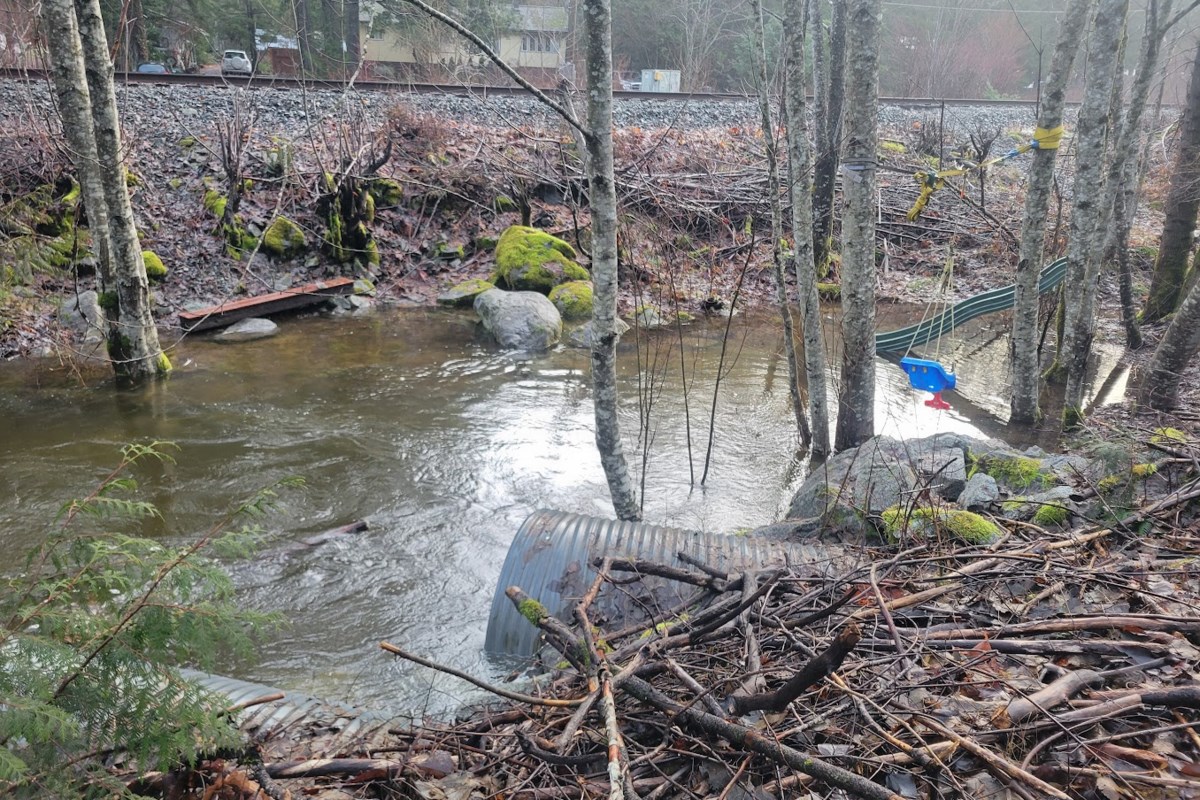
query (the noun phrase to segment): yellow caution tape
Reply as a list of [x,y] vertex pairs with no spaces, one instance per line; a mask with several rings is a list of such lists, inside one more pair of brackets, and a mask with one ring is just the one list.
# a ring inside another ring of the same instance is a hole
[[1032,147],[1044,150],[1054,150],[1059,148],[1062,139],[1065,131],[1063,125],[1059,125],[1054,128],[1048,129],[1039,127],[1035,130]]
[[907,215],[908,221],[915,221],[920,215],[933,193],[944,186],[946,178],[960,176],[976,170],[981,170],[1034,149],[1047,150],[1058,149],[1064,134],[1064,127],[1060,125],[1052,129],[1036,128],[1032,141],[1021,145],[1005,154],[986,161],[972,167],[943,170],[934,173],[924,172],[917,172],[914,176],[921,189],[919,196]]

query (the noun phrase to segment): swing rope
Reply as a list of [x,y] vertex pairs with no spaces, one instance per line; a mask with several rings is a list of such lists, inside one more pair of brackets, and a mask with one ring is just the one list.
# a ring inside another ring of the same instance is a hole
[[[935,303],[945,304],[945,298],[952,283],[954,264],[953,252],[951,249],[939,279],[940,286],[938,293],[927,302],[922,316],[904,352],[902,358],[908,357],[921,330],[921,327],[929,317]],[[940,353],[942,336],[938,335],[936,339],[935,360],[940,360]],[[951,333],[954,328],[954,308],[952,304],[950,311],[951,315]]]

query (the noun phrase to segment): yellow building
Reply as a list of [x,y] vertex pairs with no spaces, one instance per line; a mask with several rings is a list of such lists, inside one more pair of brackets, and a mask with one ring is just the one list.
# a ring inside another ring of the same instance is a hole
[[[410,17],[404,27],[390,25],[376,7],[362,3],[360,16],[364,57],[368,71],[375,77],[439,82],[458,81],[479,83],[496,81],[500,76],[483,56],[473,52],[468,43],[440,23],[432,20]],[[526,0],[511,7],[511,13],[501,15],[505,24],[490,37],[489,44],[505,62],[519,70],[530,81],[542,85],[554,85],[564,73],[570,18],[567,0]]]

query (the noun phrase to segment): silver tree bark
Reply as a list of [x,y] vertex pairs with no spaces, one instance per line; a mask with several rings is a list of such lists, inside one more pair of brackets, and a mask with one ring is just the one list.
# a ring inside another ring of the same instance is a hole
[[[800,301],[811,435],[811,455],[826,456],[830,451],[826,363],[812,238],[809,234],[813,224],[812,162],[806,127],[804,65],[805,47],[802,0],[789,0],[785,10],[785,92],[784,99],[789,157],[789,178],[796,278]],[[813,7],[818,7],[820,0],[814,0]]]
[[881,0],[846,0],[846,105],[845,124],[847,139],[843,159],[842,268],[843,352],[837,421],[834,446],[837,451],[856,446],[874,435],[875,359],[875,269],[876,170],[879,40],[882,11]]
[[1113,86],[1115,59],[1128,8],[1128,0],[1100,0],[1090,40],[1086,88],[1078,119],[1075,176],[1068,251],[1067,292],[1061,357],[1065,366],[1067,383],[1063,417],[1065,425],[1074,425],[1082,415],[1084,377],[1095,327],[1095,297],[1103,241],[1099,242],[1104,206],[1104,167],[1108,141],[1108,110]]
[[789,393],[801,439],[802,446],[808,447],[811,438],[799,385],[799,370],[795,344],[793,321],[789,305],[781,242],[783,233],[777,145],[771,111],[766,63],[766,39],[761,0],[751,0],[753,12],[756,18],[757,38],[754,48],[754,59],[757,71],[760,112],[768,179],[767,188],[769,196],[771,216],[771,251],[777,303],[783,327],[784,347],[788,368]]
[[112,284],[111,259],[107,229],[107,212],[92,131],[91,102],[86,82],[82,48],[72,0],[44,0],[41,6],[43,24],[45,28],[52,76],[64,133],[70,149],[85,208],[94,251],[98,262],[102,290]]
[[1179,388],[1182,372],[1200,349],[1200,282],[1195,282],[1168,327],[1147,368],[1139,394],[1140,401],[1157,410],[1171,410],[1177,405]]
[[[1011,348],[1012,393],[1010,403],[1010,418],[1013,423],[1031,424],[1040,418],[1039,400],[1040,363],[1038,357],[1038,277],[1043,257],[1047,215],[1057,153],[1057,149],[1037,149],[1033,154],[1029,174],[1017,270]],[[1048,131],[1061,126],[1066,87],[1093,0],[1072,0],[1060,22],[1056,44],[1043,92],[1037,127]]]
[[[1128,103],[1120,117],[1121,125],[1107,175],[1106,212],[1101,228],[1107,231],[1103,259],[1105,263],[1117,262],[1119,266],[1122,322],[1126,330],[1127,344],[1132,348],[1140,347],[1141,338],[1134,312],[1132,286],[1127,249],[1136,195],[1142,180],[1139,157],[1143,115],[1147,105],[1153,80],[1157,72],[1162,45],[1166,32],[1165,21],[1171,17],[1173,0],[1150,0],[1146,12],[1146,21],[1141,50]],[[1119,103],[1120,80],[1119,75],[1114,88],[1114,97]]]
[[148,283],[126,184],[112,67],[98,0],[76,0],[76,10],[90,96],[96,149],[107,207],[113,268],[113,281],[118,303],[118,344],[116,353],[110,343],[110,357],[119,376],[136,381],[168,372],[171,368],[169,360],[161,348],[151,312]]
[[827,274],[829,265],[833,224],[833,207],[844,107],[846,43],[846,2],[834,2],[829,40],[828,65],[823,82],[814,86],[814,94],[821,97],[824,105],[814,117],[816,132],[816,156],[814,170],[814,226],[813,231],[814,259],[819,275]]
[[591,352],[597,447],[606,476],[616,515],[623,520],[638,520],[641,514],[636,492],[623,450],[617,413],[618,399],[616,379],[616,321],[618,288],[617,209],[613,166],[611,8],[609,0],[582,0],[587,68],[587,134],[589,193],[592,220],[592,276],[594,284],[594,338]]

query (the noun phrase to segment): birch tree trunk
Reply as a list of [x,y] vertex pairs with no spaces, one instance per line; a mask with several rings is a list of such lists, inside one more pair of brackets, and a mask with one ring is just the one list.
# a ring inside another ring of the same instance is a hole
[[835,444],[837,450],[855,447],[874,435],[875,357],[875,279],[876,161],[878,114],[877,110],[879,45],[882,10],[881,0],[845,0],[847,17],[846,36],[846,146],[843,160],[842,269],[842,322],[843,352]]
[[1171,410],[1177,405],[1179,385],[1183,371],[1200,350],[1200,281],[1192,285],[1183,303],[1168,327],[1148,366],[1139,394],[1139,401],[1157,410]]
[[587,70],[587,138],[589,193],[592,222],[592,276],[594,284],[594,339],[591,352],[597,447],[608,483],[616,515],[623,520],[637,520],[642,518],[637,495],[623,450],[617,413],[618,401],[616,378],[616,322],[618,285],[617,210],[613,166],[611,8],[609,0],[582,0]]
[[92,129],[91,102],[87,86],[81,42],[72,0],[44,0],[41,5],[42,17],[49,53],[51,71],[64,133],[70,149],[81,191],[94,253],[97,258],[101,292],[112,285],[112,264],[107,227],[108,217]]
[[847,2],[837,0],[834,4],[829,43],[827,83],[814,86],[814,95],[824,95],[824,112],[813,119],[816,130],[816,157],[813,181],[814,186],[813,205],[814,220],[813,231],[814,261],[819,276],[828,274],[833,228],[833,208],[837,174],[845,92],[846,36]]
[[98,0],[76,0],[76,11],[91,103],[92,123],[99,169],[107,208],[112,261],[113,283],[111,287],[116,292],[118,309],[118,330],[109,342],[109,354],[118,377],[136,382],[171,370],[170,362],[160,346],[150,307],[148,283],[126,184],[112,67]]
[[1166,216],[1148,298],[1143,313],[1143,323],[1156,322],[1174,311],[1183,292],[1189,259],[1194,242],[1197,214],[1200,209],[1200,193],[1195,189],[1200,183],[1200,49],[1194,59],[1174,170],[1172,171],[1165,211]]
[[[813,223],[811,171],[812,165],[805,114],[804,48],[803,0],[788,0],[785,11],[785,91],[784,100],[789,156],[789,179],[796,278],[800,301],[811,437],[811,455],[819,457],[828,454],[830,449],[826,364],[813,241],[808,235]],[[812,8],[818,8],[821,0],[813,0]],[[814,95],[819,98],[821,94],[818,88]]]
[[1128,0],[1100,0],[1090,40],[1086,90],[1079,114],[1076,147],[1076,171],[1068,248],[1067,291],[1062,352],[1067,381],[1063,420],[1066,426],[1074,426],[1082,417],[1084,377],[1095,328],[1095,299],[1102,243],[1101,225],[1104,211],[1104,167],[1108,141],[1108,110],[1114,78],[1115,59],[1128,8]]
[[[1057,149],[1036,149],[1033,154],[1029,174],[1015,285],[1015,301],[1010,355],[1011,359],[1012,389],[1010,404],[1010,421],[1019,424],[1033,424],[1040,418],[1039,399],[1040,364],[1038,357],[1038,276],[1042,265],[1047,215],[1052,188]],[[1037,126],[1044,130],[1053,130],[1062,124],[1065,91],[1077,50],[1088,19],[1092,0],[1072,0],[1060,22],[1056,44],[1042,97]]]
[[789,305],[781,242],[783,233],[777,145],[771,111],[766,63],[766,40],[761,0],[751,0],[751,6],[757,22],[757,40],[754,47],[754,60],[757,71],[760,113],[768,178],[767,187],[769,196],[771,217],[771,251],[777,303],[783,327],[784,347],[788,369],[789,394],[803,447],[808,447],[811,438],[799,385],[799,369],[796,351],[793,321]]

